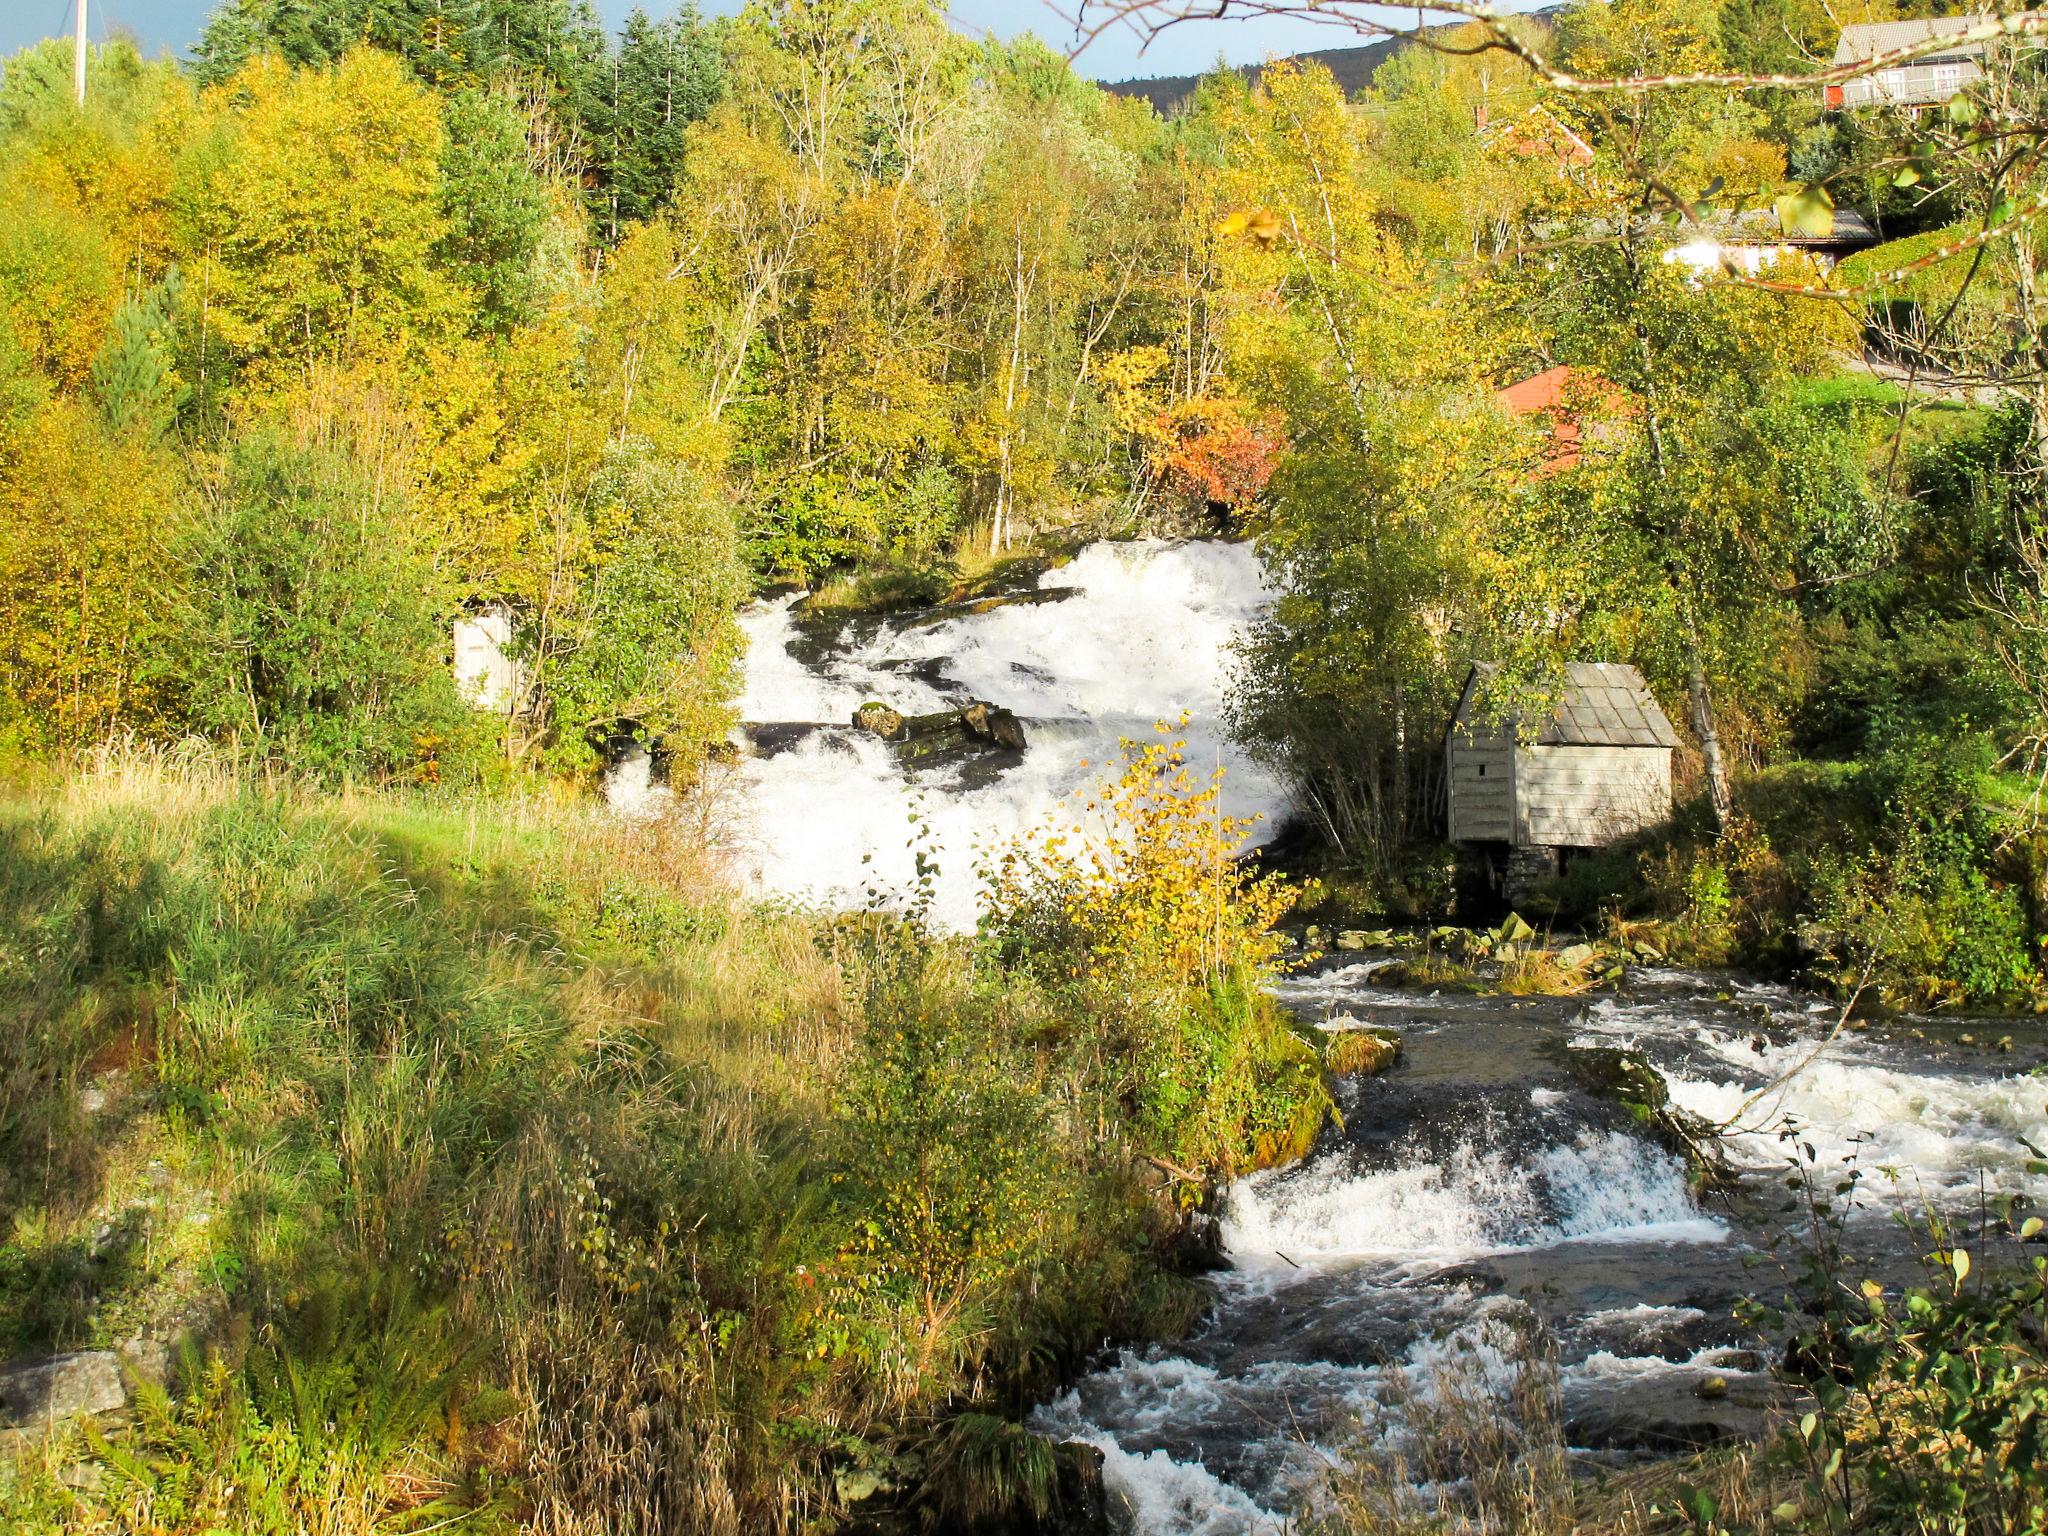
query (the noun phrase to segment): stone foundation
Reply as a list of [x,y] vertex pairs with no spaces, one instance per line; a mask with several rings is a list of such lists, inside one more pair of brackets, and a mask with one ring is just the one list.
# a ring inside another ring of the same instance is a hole
[[1560,871],[1559,849],[1551,846],[1517,846],[1509,849],[1502,867],[1502,892],[1509,904],[1520,904],[1530,899],[1542,884],[1556,879]]

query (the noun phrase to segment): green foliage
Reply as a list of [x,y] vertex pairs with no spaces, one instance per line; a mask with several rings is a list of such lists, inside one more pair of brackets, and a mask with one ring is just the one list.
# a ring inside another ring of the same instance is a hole
[[[1054,1040],[1087,1065],[1088,1089],[1135,1129],[1139,1143],[1186,1169],[1238,1170],[1302,1157],[1334,1108],[1314,1050],[1291,1029],[1263,987],[1281,947],[1272,927],[1297,897],[1286,881],[1237,861],[1248,824],[1220,813],[1217,780],[1199,784],[1185,762],[1184,744],[1170,739],[1148,744],[1125,742],[1118,775],[1101,786],[1091,810],[1104,813],[1112,840],[1107,850],[1080,848],[1070,833],[1050,824],[1002,852],[995,862],[980,932],[992,955],[1022,981],[1048,990],[1062,1019]],[[1087,1031],[1074,1032],[1074,1019],[1093,1021]]]
[[445,109],[448,137],[441,165],[441,204],[447,227],[440,254],[446,263],[475,289],[480,320],[485,327],[502,333],[530,317],[536,286],[534,264],[552,208],[546,189],[528,167],[525,124],[502,97],[467,91],[450,98]]
[[1794,1291],[1783,1309],[1748,1301],[1741,1311],[1751,1324],[1795,1330],[1786,1353],[1787,1372],[1810,1396],[1798,1423],[1782,1430],[1773,1457],[1794,1479],[1766,1517],[1739,1519],[1702,1491],[1681,1486],[1679,1510],[1700,1536],[1752,1536],[1760,1532],[1837,1533],[2035,1532],[2048,1527],[2048,1486],[2044,1486],[2041,1421],[2048,1399],[2043,1373],[2043,1325],[2048,1322],[2048,1260],[2020,1257],[2007,1244],[2039,1235],[2041,1220],[2022,1216],[2009,1196],[1994,1201],[1974,1253],[1944,1218],[1930,1211],[1897,1217],[1924,1255],[1917,1282],[1865,1272],[1852,1225],[1866,1209],[1865,1171],[1851,1164],[1825,1191],[1809,1147],[1786,1181],[1815,1224]]
[[986,1414],[968,1413],[955,1417],[933,1450],[922,1502],[936,1519],[968,1528],[998,1520],[1021,1517],[1041,1521],[1051,1515],[1057,1502],[1060,1459],[1068,1450],[1009,1421]]
[[239,444],[207,512],[187,538],[182,554],[189,598],[173,648],[177,679],[197,724],[258,756],[274,756],[316,773],[394,778],[458,773],[476,731],[442,659],[451,606],[438,601],[431,562],[408,542],[402,523],[349,464],[319,450],[299,449],[276,435],[249,438]]
[[1667,958],[1693,963],[1746,963],[1793,971],[1846,993],[1868,985],[1905,1003],[2014,1003],[2033,996],[2042,983],[2040,923],[2033,876],[1982,735],[1899,738],[1861,762],[1788,764],[1740,783],[1734,822],[1723,836],[1707,837],[1701,825],[1682,825],[1677,839],[1649,836],[1567,871],[1559,909],[1580,922],[1608,916],[1631,943],[1646,943]]
[[604,48],[594,15],[580,0],[228,0],[213,13],[194,52],[199,76],[206,84],[224,83],[262,53],[274,52],[295,67],[319,69],[330,65],[350,48],[366,43],[400,56],[425,84],[458,90],[516,71],[534,71],[574,102]]
[[653,217],[671,202],[681,182],[687,155],[688,127],[707,116],[728,88],[722,31],[704,19],[693,1],[658,22],[637,6],[625,20],[611,77],[593,92],[587,127],[602,169],[592,196],[593,211],[614,240],[623,227]]
[[[114,1342],[135,1318],[179,1324],[197,1307],[227,1347],[189,1372],[176,1400],[146,1393],[134,1433],[78,1453],[102,1466],[97,1493],[28,1480],[0,1486],[0,1520],[85,1530],[115,1509],[149,1506],[164,1531],[320,1528],[345,1536],[549,1501],[630,1532],[699,1527],[720,1507],[765,1530],[790,1501],[820,1498],[838,1458],[930,1443],[927,1507],[1031,1506],[1045,1492],[1048,1448],[1015,1428],[1018,1415],[1105,1337],[1189,1326],[1200,1295],[1161,1267],[1173,1221],[1137,1188],[1121,1123],[1075,1083],[1093,1022],[967,949],[881,918],[836,929],[747,909],[689,874],[688,854],[540,804],[380,793],[328,798],[145,757],[74,781],[61,796],[0,802],[0,1293],[0,1349]],[[149,1251],[89,1238],[152,1159]],[[172,1254],[176,1209],[205,1210],[204,1245]],[[89,1085],[111,1096],[96,1120],[78,1102]],[[989,1420],[949,1431],[947,1403]],[[1042,1053],[1059,1037],[1077,1042],[1055,1070]]]
[[93,385],[110,426],[117,431],[135,431],[155,437],[173,427],[189,393],[177,373],[176,321],[182,283],[175,266],[138,299],[127,302],[114,315],[108,341],[93,364]]
[[587,765],[609,735],[632,729],[652,741],[666,741],[686,768],[729,728],[726,702],[734,691],[741,644],[733,615],[746,588],[730,511],[703,491],[684,467],[653,453],[643,441],[613,448],[594,484],[596,538],[586,605],[550,637],[544,680],[554,717],[558,759],[571,766]]
[[926,464],[901,481],[860,480],[829,472],[800,477],[765,499],[749,532],[750,559],[757,570],[790,579],[810,579],[834,566],[869,561],[886,568],[914,571],[939,561],[959,518],[959,494],[954,480],[942,465]]
[[456,1520],[478,1530],[496,1525],[491,1499],[457,1483],[434,1495],[415,1488],[411,1479],[438,1461],[460,1417],[455,1402],[474,1370],[476,1350],[442,1310],[420,1304],[403,1277],[389,1277],[355,1290],[332,1281],[292,1309],[238,1365],[187,1351],[176,1396],[160,1387],[141,1388],[137,1430],[120,1442],[102,1442],[108,1503],[138,1502],[167,1529],[225,1527],[268,1536],[289,1536],[337,1509],[356,1508],[369,1527]]
[[[1070,1183],[1033,1077],[972,1003],[930,973],[948,959],[910,931],[882,926],[857,962],[865,1030],[843,1090],[846,1145],[838,1184],[852,1232],[846,1255],[846,1282],[860,1298],[861,1313],[899,1309],[922,1330],[963,1332],[987,1319],[1056,1253],[1086,1191]],[[912,1362],[892,1357],[895,1329],[848,1341],[882,1376],[900,1371]],[[919,1353],[932,1367],[950,1358],[927,1343]]]

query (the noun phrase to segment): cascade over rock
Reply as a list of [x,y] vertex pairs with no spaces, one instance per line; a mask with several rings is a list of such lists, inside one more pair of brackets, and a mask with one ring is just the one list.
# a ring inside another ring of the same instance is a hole
[[1004,841],[1053,821],[1089,833],[1080,797],[1114,767],[1122,741],[1157,742],[1160,723],[1183,742],[1196,775],[1224,768],[1223,809],[1230,815],[1265,817],[1254,837],[1269,835],[1288,808],[1285,788],[1228,742],[1222,720],[1235,642],[1271,603],[1256,551],[1244,542],[1148,540],[1090,545],[1026,594],[901,615],[866,615],[822,624],[791,595],[759,605],[742,618],[748,647],[739,711],[752,752],[738,766],[744,823],[732,849],[741,870],[762,893],[849,908],[879,897],[906,901],[920,883],[919,858],[937,866],[931,918],[957,931],[972,927],[979,913],[978,859]]

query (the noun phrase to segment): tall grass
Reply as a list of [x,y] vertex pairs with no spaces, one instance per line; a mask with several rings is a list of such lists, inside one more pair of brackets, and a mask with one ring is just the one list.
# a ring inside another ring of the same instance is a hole
[[[120,1445],[73,1444],[0,1480],[0,1523],[47,1530],[399,1532],[445,1521],[555,1533],[796,1531],[844,1512],[839,1473],[880,1465],[927,1509],[980,1510],[1044,1497],[1030,1444],[947,1428],[962,1411],[1008,1420],[1106,1335],[1187,1322],[1190,1290],[1160,1267],[1172,1220],[1137,1196],[1132,1162],[1035,1036],[1050,1005],[903,923],[842,924],[746,904],[686,831],[620,827],[577,804],[320,791],[204,759],[107,751],[67,778],[16,787],[0,814],[0,1354],[116,1344],[138,1332],[194,1346],[181,1392],[150,1396]],[[80,1455],[100,1465],[90,1492],[54,1476]]]

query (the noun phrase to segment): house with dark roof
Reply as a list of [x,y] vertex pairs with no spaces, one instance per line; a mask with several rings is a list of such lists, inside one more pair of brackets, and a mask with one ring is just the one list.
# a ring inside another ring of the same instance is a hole
[[1513,900],[1540,880],[1558,873],[1570,850],[1601,847],[1669,819],[1672,801],[1672,760],[1677,734],[1636,668],[1615,663],[1570,663],[1551,713],[1532,724],[1492,706],[1487,693],[1496,673],[1492,666],[1475,666],[1468,675],[1445,737],[1449,841],[1481,857],[1496,883]]
[[[1964,40],[1961,35],[1990,18],[1984,13],[1845,25],[1832,61],[1837,68],[1861,64],[1927,45],[1921,55],[1824,87],[1825,106],[1837,110],[1889,105],[1915,109],[1945,102],[1982,76],[1986,44],[1980,40]],[[1942,39],[1957,38],[1944,46]]]

